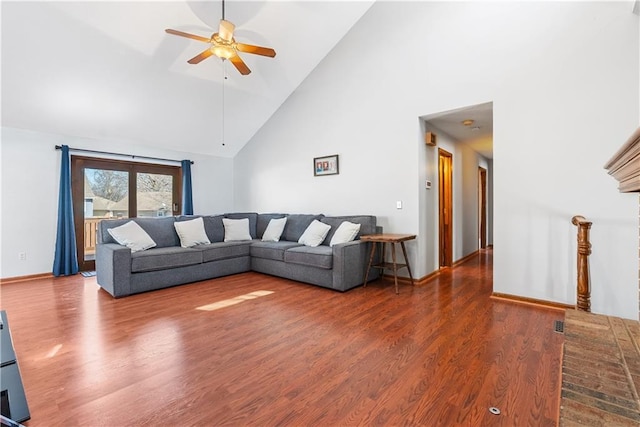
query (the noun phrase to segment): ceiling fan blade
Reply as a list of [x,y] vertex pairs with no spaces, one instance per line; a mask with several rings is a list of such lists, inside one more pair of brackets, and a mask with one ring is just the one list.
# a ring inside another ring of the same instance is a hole
[[240,43],[236,43],[236,47],[239,51],[247,53],[255,54],[270,57],[275,57],[276,53],[274,49],[263,47],[251,45]]
[[233,38],[233,34],[235,27],[235,25],[229,21],[222,19],[220,21],[219,29],[218,33],[220,37],[221,38],[226,41],[231,42],[232,38]]
[[241,58],[236,54],[232,56],[229,59],[239,72],[243,75],[247,75],[251,73],[251,71]]
[[213,54],[211,50],[212,49],[207,49],[196,56],[187,61],[188,63],[193,64],[197,64],[203,60],[209,57]]
[[203,42],[208,43],[210,42],[210,39],[205,37],[200,36],[191,34],[176,30],[170,29],[165,29],[165,32],[171,34],[184,37]]

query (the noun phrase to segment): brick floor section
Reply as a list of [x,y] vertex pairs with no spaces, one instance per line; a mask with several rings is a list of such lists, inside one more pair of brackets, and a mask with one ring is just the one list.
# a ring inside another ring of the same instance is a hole
[[572,310],[567,310],[565,314],[564,332],[565,338],[563,351],[562,384],[559,424],[567,427],[577,425],[602,426],[640,426],[640,401],[638,394],[640,387],[640,322],[636,321]]

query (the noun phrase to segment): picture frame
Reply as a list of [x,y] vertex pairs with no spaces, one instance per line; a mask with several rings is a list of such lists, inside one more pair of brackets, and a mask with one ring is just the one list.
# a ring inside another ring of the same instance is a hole
[[339,155],[338,154],[326,156],[321,157],[317,157],[313,159],[314,176],[318,176],[331,175],[339,174]]

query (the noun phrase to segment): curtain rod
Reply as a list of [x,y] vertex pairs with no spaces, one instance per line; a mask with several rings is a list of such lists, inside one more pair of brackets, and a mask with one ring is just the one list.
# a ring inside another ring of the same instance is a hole
[[[93,150],[85,149],[81,149],[73,148],[69,147],[69,150],[79,152],[108,155],[114,155],[119,156],[130,157],[133,159],[139,158],[140,159],[155,160],[181,163],[180,160],[167,159],[154,157],[142,156],[126,154],[109,152]],[[55,145],[55,149],[58,150],[62,149],[62,146],[58,145]],[[194,161],[190,161],[190,164],[194,164]]]

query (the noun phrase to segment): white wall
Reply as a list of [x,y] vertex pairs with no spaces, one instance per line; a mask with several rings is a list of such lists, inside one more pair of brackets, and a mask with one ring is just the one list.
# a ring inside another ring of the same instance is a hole
[[493,226],[494,219],[493,214],[494,210],[493,193],[494,193],[493,186],[493,159],[489,159],[487,165],[488,165],[487,178],[487,185],[488,189],[490,189],[487,193],[487,245],[493,245],[493,232],[494,224]]
[[[424,208],[420,206],[423,139],[417,117],[493,100],[494,110],[494,148],[493,171],[494,197],[494,291],[566,303],[575,303],[575,230],[569,219],[579,213],[593,220],[592,305],[595,312],[638,318],[637,196],[618,194],[615,181],[604,172],[603,165],[638,125],[639,62],[638,17],[630,12],[627,2],[495,2],[377,2],[236,157],[234,164],[235,208],[262,211],[323,212],[327,214],[358,213],[376,214],[387,232],[420,233]],[[341,174],[335,176],[313,177],[312,157],[339,153]],[[416,276],[430,273],[429,249],[418,240],[408,245]],[[396,200],[404,201],[404,210],[395,209]]]
[[[65,144],[73,148],[80,148],[181,160],[193,159],[192,173],[194,208],[195,213],[220,213],[232,210],[233,202],[233,186],[229,177],[233,175],[233,161],[229,159],[165,150],[158,150],[119,141],[102,141],[9,128],[1,128],[1,183],[0,238],[1,242],[0,263],[0,277],[5,278],[51,272],[55,246],[60,164],[60,151],[53,146]],[[19,252],[25,252],[28,258],[24,261],[18,261]]]

